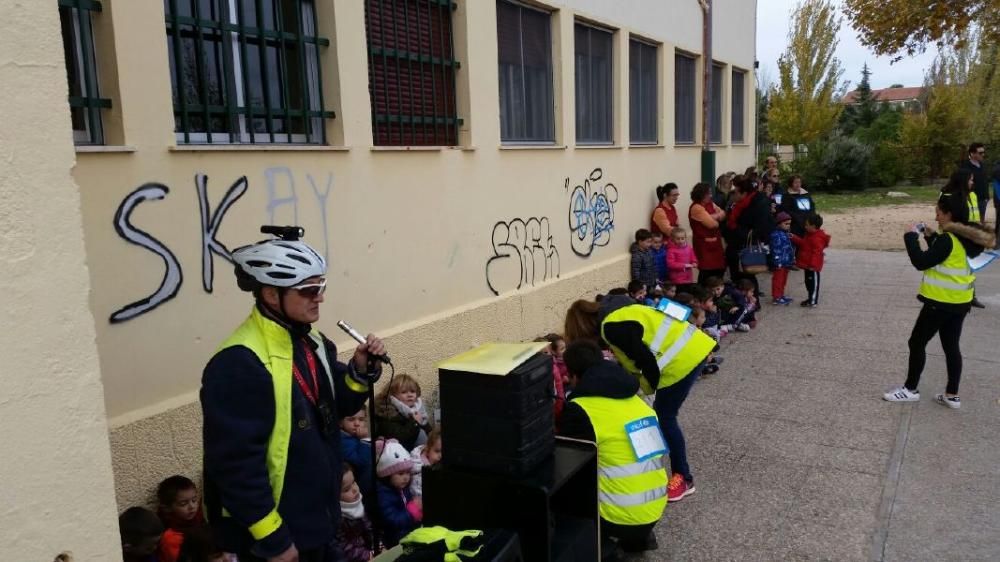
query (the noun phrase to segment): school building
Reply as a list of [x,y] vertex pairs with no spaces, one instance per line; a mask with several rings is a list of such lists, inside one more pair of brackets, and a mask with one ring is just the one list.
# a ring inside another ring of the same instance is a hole
[[743,169],[754,162],[756,1],[714,0],[712,61],[701,56],[703,12],[697,0],[0,0],[0,124],[0,279],[7,321],[0,327],[4,385],[0,414],[10,450],[3,464],[3,560],[49,560],[59,551],[72,549],[81,560],[113,560],[117,554],[116,510],[150,501],[154,485],[166,475],[200,473],[199,376],[216,347],[249,311],[252,298],[235,287],[229,251],[262,238],[260,224],[297,224],[331,263],[321,326],[346,354],[354,346],[334,325],[339,318],[384,337],[397,367],[433,389],[437,361],[486,341],[519,341],[559,329],[568,304],[625,282],[633,230],[648,225],[656,185],[672,180],[681,186],[683,216],[689,189],[700,179],[702,72],[710,63],[714,89],[710,133],[719,171]]

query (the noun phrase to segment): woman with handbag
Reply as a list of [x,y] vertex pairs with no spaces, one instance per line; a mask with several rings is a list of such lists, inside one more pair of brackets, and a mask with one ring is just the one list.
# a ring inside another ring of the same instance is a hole
[[692,203],[689,209],[689,217],[692,233],[692,243],[698,262],[698,284],[704,285],[707,278],[712,277],[723,278],[726,266],[724,252],[719,223],[725,219],[725,212],[716,206],[713,201],[710,186],[705,183],[697,183],[690,194]]
[[730,276],[734,283],[740,279],[750,279],[754,284],[756,297],[760,298],[759,284],[755,275],[767,271],[766,254],[760,244],[761,240],[767,240],[774,227],[768,198],[759,192],[757,184],[746,176],[737,176],[733,181],[734,187],[732,194],[733,205],[726,219],[726,261],[730,270]]

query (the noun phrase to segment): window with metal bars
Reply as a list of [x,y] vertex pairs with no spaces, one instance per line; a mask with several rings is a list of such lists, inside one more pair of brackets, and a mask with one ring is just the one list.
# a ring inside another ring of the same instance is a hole
[[710,143],[717,144],[721,144],[723,135],[723,118],[724,66],[713,63],[712,70],[712,91],[711,112]]
[[458,144],[458,133],[462,120],[457,116],[456,73],[460,63],[454,57],[452,29],[452,12],[457,6],[449,0],[365,0],[366,31],[368,44],[369,84],[372,112],[373,142],[380,146],[453,146]]
[[674,100],[675,110],[675,142],[679,144],[691,144],[695,142],[696,126],[696,59],[691,56],[677,52],[675,56],[675,96]]
[[746,72],[738,70],[733,70],[731,87],[732,95],[731,122],[731,143],[743,143],[746,141],[744,124],[745,116],[745,81]]
[[102,125],[101,110],[111,108],[111,100],[100,97],[98,85],[92,22],[93,14],[101,12],[101,4],[94,0],[58,0],[58,6],[69,90],[68,97],[75,143],[83,145],[92,144],[103,144],[104,138]]
[[613,32],[581,23],[575,23],[575,63],[576,139],[578,144],[613,144],[613,93],[612,72]]
[[323,109],[321,47],[329,46],[329,39],[317,36],[315,0],[164,0],[177,142],[186,144],[209,143],[274,143],[325,144],[326,119],[334,118],[333,112]]
[[553,82],[551,52],[550,13],[509,0],[497,0],[497,22],[501,140],[505,143],[540,143],[551,144],[555,142]]
[[657,144],[658,99],[657,92],[657,46],[635,39],[630,39],[629,46],[630,144]]

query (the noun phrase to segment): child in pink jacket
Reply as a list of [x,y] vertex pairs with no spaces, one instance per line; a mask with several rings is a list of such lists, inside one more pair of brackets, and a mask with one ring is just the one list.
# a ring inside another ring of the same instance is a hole
[[681,227],[675,227],[671,232],[671,241],[667,250],[667,260],[669,281],[679,287],[692,284],[695,278],[694,271],[698,265],[693,248],[687,241],[687,232]]

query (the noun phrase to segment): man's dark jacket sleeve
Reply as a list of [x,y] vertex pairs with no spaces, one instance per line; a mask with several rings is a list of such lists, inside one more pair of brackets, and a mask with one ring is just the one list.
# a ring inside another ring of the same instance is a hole
[[608,322],[603,325],[604,337],[608,343],[618,348],[635,363],[651,387],[656,390],[659,383],[660,373],[656,357],[646,344],[642,341],[643,329],[640,323],[633,321],[622,321],[620,322]]
[[592,424],[589,418],[581,406],[571,401],[567,401],[561,418],[559,430],[559,435],[570,438],[579,439],[589,441],[596,441],[596,435]]

